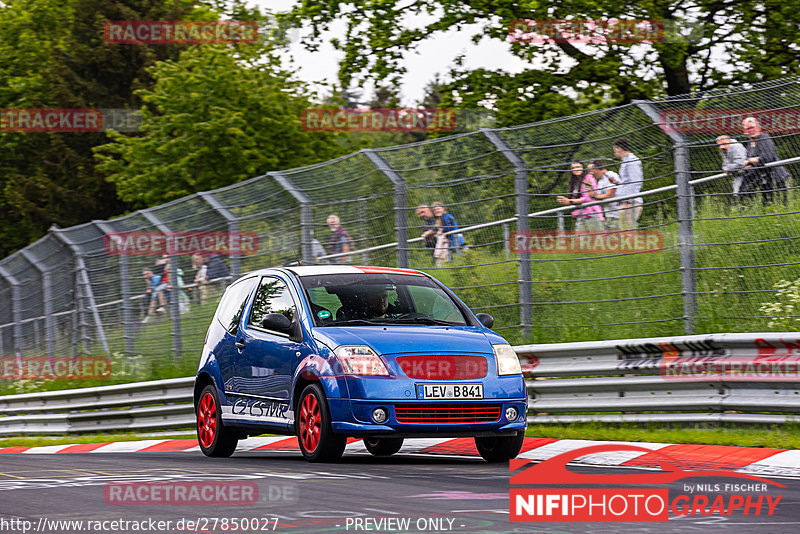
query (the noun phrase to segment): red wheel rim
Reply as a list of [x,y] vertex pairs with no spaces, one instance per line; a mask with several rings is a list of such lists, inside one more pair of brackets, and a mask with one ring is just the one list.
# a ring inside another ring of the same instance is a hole
[[202,447],[206,448],[210,448],[214,440],[216,433],[217,417],[216,405],[212,393],[205,393],[201,399],[198,410],[198,419],[197,423],[198,431],[198,438]]
[[321,430],[321,414],[319,404],[314,394],[307,394],[303,400],[301,406],[299,420],[299,438],[304,449],[309,453],[313,453],[316,449],[319,443]]

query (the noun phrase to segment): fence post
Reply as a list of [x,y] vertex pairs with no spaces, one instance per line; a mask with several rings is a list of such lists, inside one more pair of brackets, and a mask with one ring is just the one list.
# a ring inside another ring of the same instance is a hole
[[[660,128],[674,144],[674,164],[677,202],[678,234],[681,267],[684,320],[684,330],[687,335],[694,333],[694,323],[697,316],[697,295],[693,229],[694,196],[690,182],[690,170],[687,139],[682,133]],[[661,127],[662,122],[659,109],[652,103],[648,101],[634,101],[633,103],[657,126]]]
[[[495,147],[514,167],[515,203],[517,218],[517,231],[527,233],[530,229],[529,219],[528,184],[528,174],[527,165],[517,152],[513,150],[499,134],[496,130],[482,129],[480,130]],[[530,256],[526,253],[519,253],[519,283],[520,317],[523,335],[528,337],[532,323],[532,290]]]
[[[134,355],[135,321],[131,300],[129,258],[127,254],[119,254],[120,280],[120,285],[122,304],[122,312],[124,353],[128,355]],[[116,230],[108,223],[104,221],[96,220],[92,223],[105,235],[113,234]]]
[[374,166],[392,182],[394,195],[395,227],[397,246],[397,266],[401,268],[409,268],[408,232],[407,211],[406,190],[404,178],[394,169],[393,169],[385,159],[373,149],[362,149],[361,151],[372,162]]
[[693,235],[693,192],[689,179],[690,175],[689,170],[688,147],[683,143],[677,143],[675,149],[675,162],[677,193],[678,233],[681,267],[684,314],[684,326],[686,335],[694,333],[694,324],[697,314],[697,296],[695,258]]
[[39,272],[42,280],[42,287],[43,311],[45,327],[45,349],[47,356],[55,356],[55,335],[53,323],[53,309],[52,305],[53,301],[51,272],[42,267],[39,260],[31,250],[25,249],[21,249],[19,254]]
[[299,190],[290,179],[280,172],[271,172],[266,174],[272,177],[276,182],[300,204],[301,251],[301,257],[304,263],[313,263],[312,245],[313,215],[310,198]]
[[[168,250],[168,254],[170,262],[169,277],[173,290],[172,298],[168,304],[172,318],[173,350],[173,361],[177,364],[182,353],[182,340],[180,310],[179,302],[180,298],[180,288],[178,282],[178,257],[175,250]],[[154,214],[148,209],[144,209],[139,211],[148,221],[156,227],[159,232],[168,235],[172,233],[169,227],[165,224]]]
[[12,320],[14,324],[13,329],[13,348],[16,356],[21,357],[22,335],[22,323],[21,304],[22,300],[20,292],[21,282],[1,265],[0,267],[0,277],[5,279],[11,288],[12,296],[11,302],[12,304]]
[[75,270],[76,278],[75,282],[76,298],[78,302],[82,301],[84,297],[89,301],[89,311],[92,315],[99,340],[106,354],[110,356],[110,351],[105,334],[104,328],[101,321],[88,274],[88,270],[83,259],[83,255],[79,249],[77,244],[72,241],[55,225],[50,227],[51,234],[61,241],[72,253],[75,259]]
[[[233,234],[239,233],[238,218],[213,195],[213,192],[197,192],[198,196],[203,200],[214,210],[222,216],[226,221],[229,235],[233,238]],[[231,269],[232,281],[241,276],[241,259],[240,254],[231,252],[230,254],[231,262]]]

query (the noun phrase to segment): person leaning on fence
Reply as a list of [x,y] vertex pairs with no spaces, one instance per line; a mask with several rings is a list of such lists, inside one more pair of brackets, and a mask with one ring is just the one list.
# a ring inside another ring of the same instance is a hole
[[[148,322],[151,316],[155,313],[165,313],[166,301],[165,291],[167,287],[167,283],[162,281],[162,275],[155,275],[155,271],[162,271],[162,265],[156,265],[153,267],[144,269],[142,273],[147,285],[146,296],[149,296],[149,302],[147,308],[146,315],[142,321],[143,324]],[[160,305],[156,308],[157,303]]]
[[743,145],[734,139],[731,139],[729,135],[724,134],[716,137],[716,142],[722,158],[722,168],[728,175],[732,177],[732,188],[734,196],[739,196],[743,179],[743,175],[742,171],[746,161],[746,150]]
[[[574,162],[570,164],[569,196],[558,196],[557,201],[563,205],[580,205],[595,200],[591,195],[595,192],[597,185],[595,178],[591,173],[584,174],[584,167],[582,162]],[[575,220],[575,232],[599,232],[603,230],[605,218],[601,206],[594,205],[577,209],[570,214]]]
[[785,187],[788,173],[783,166],[764,167],[765,164],[779,161],[776,147],[768,134],[762,131],[759,123],[755,117],[747,117],[742,122],[743,131],[750,139],[746,146],[746,154],[747,158],[744,167],[743,192],[752,194],[760,190],[764,193],[762,199],[764,203],[772,201],[772,192],[776,190],[780,191],[785,205],[786,199]]
[[200,254],[192,254],[192,266],[195,271],[193,282],[195,286],[192,292],[196,301],[201,304],[205,299],[207,294],[207,265],[204,257]]
[[[605,168],[605,164],[601,159],[596,159],[589,163],[588,169],[596,181],[596,187],[594,191],[589,193],[593,200],[605,200],[615,197],[620,181],[619,175],[615,172]],[[605,229],[611,231],[620,230],[618,202],[609,202],[602,205],[603,212],[605,220]]]
[[436,243],[436,234],[437,230],[435,218],[429,206],[423,204],[416,207],[416,215],[422,220],[422,236],[426,248],[435,249]]
[[[349,234],[341,225],[340,219],[337,215],[333,214],[328,216],[327,221],[328,226],[331,232],[330,240],[328,246],[328,253],[333,254],[347,253],[351,251],[351,239]],[[330,258],[332,263],[349,263],[350,259],[349,255],[334,258]]]
[[[621,185],[616,192],[618,197],[637,194],[641,191],[643,182],[643,167],[640,159],[631,152],[630,143],[626,138],[619,138],[613,142],[613,152],[616,157],[621,160],[619,171]],[[631,230],[636,228],[643,209],[643,197],[628,199],[619,201],[620,225],[622,230]]]
[[[453,215],[449,213],[441,202],[434,202],[432,206],[437,230],[436,234],[437,240],[434,252],[434,256],[440,263],[448,261],[455,255],[460,255],[461,249],[466,246],[462,234],[456,232],[459,228]],[[454,233],[446,235],[449,231]]]
[[320,241],[314,237],[313,229],[311,231],[311,255],[314,263],[320,264],[321,263],[325,263],[325,261],[320,259],[321,257],[326,255],[326,251]]

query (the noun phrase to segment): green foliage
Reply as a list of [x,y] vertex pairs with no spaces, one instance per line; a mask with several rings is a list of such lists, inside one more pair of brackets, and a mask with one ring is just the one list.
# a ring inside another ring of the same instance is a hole
[[797,331],[800,326],[800,318],[797,313],[800,308],[800,279],[793,281],[780,280],[772,286],[777,290],[775,296],[775,301],[762,304],[759,309],[763,314],[778,317],[769,321],[768,327],[784,331]]
[[160,62],[149,71],[155,80],[155,87],[137,92],[146,105],[143,109],[142,136],[112,135],[114,142],[97,148],[99,167],[116,186],[121,199],[143,206],[157,204],[197,192],[235,183],[272,170],[291,168],[331,158],[340,154],[331,134],[303,131],[299,118],[302,110],[310,105],[298,83],[291,81],[289,74],[280,70],[276,58],[244,53],[233,54],[230,49],[220,46],[205,46],[190,49],[182,53],[179,60]]
[[[318,47],[322,31],[336,21],[347,21],[346,38],[333,44],[346,56],[340,67],[340,83],[347,87],[353,78],[360,83],[367,79],[397,84],[406,72],[405,55],[432,37],[441,38],[447,33],[471,31],[473,43],[494,40],[508,42],[511,52],[528,66],[519,74],[488,68],[471,69],[464,67],[465,57],[459,57],[451,69],[447,88],[456,102],[466,107],[489,101],[498,112],[502,125],[520,124],[595,108],[599,102],[624,103],[637,99],[683,94],[739,82],[771,79],[797,72],[800,53],[796,46],[800,14],[791,4],[734,2],[722,3],[715,0],[664,2],[618,2],[606,0],[579,3],[569,1],[543,2],[438,0],[424,3],[389,0],[330,2],[323,0],[311,0],[299,3],[288,18],[296,23],[309,21],[313,31],[308,47]],[[598,42],[580,44],[509,42],[509,24],[518,19],[551,20],[556,19],[605,20],[617,17],[624,20],[647,19],[664,28],[663,35],[652,43]]]
[[[139,46],[106,44],[102,38],[105,20],[141,19],[146,20],[177,20],[208,14],[205,8],[196,8],[187,0],[171,1],[133,2],[131,7],[112,0],[22,0],[0,4],[0,108],[138,108],[142,103],[132,92],[151,83],[145,68],[159,60],[177,56],[180,46]],[[89,219],[106,218],[124,211],[126,207],[117,197],[113,186],[95,171],[91,148],[108,141],[104,133],[46,133],[0,132],[0,210],[4,211],[0,225],[0,257],[5,255],[39,237],[54,223],[65,226],[81,223]]]

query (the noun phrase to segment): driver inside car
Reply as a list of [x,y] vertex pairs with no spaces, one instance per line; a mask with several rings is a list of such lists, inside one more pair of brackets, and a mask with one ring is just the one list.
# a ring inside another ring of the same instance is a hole
[[379,286],[373,286],[369,288],[366,297],[366,311],[367,319],[387,318],[387,311],[389,306],[388,299],[388,295],[385,287]]

